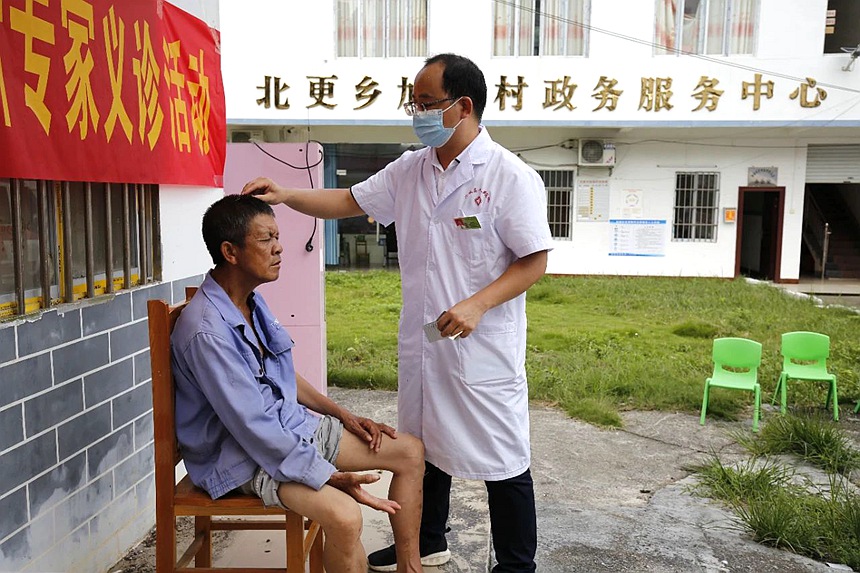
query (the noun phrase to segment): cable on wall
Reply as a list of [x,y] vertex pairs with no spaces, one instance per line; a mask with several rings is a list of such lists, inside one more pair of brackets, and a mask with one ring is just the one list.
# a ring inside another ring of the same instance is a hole
[[[324,159],[324,154],[322,150],[322,143],[315,140],[308,139],[305,148],[305,166],[300,166],[294,165],[274,155],[267,151],[255,141],[251,141],[260,151],[269,157],[295,170],[306,170],[309,180],[310,188],[314,189],[314,182],[312,173],[312,169],[322,163]],[[313,243],[318,225],[318,221],[316,217],[312,217],[314,222],[312,233],[305,245],[306,252],[312,252],[314,248]],[[320,147],[320,159],[311,165],[310,161],[310,143],[317,143]]]

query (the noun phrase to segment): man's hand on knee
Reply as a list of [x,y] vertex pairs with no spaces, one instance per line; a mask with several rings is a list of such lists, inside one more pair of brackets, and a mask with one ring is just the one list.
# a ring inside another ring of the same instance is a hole
[[395,429],[385,424],[377,422],[368,418],[357,416],[351,413],[346,413],[341,419],[345,429],[363,440],[369,443],[369,447],[373,452],[378,452],[382,443],[382,433],[394,439],[398,437]]
[[361,487],[364,484],[374,483],[380,479],[379,475],[371,474],[361,474],[353,472],[335,472],[331,476],[327,484],[340,490],[348,494],[358,502],[377,510],[394,515],[401,507],[397,502],[387,499],[379,498],[369,493]]

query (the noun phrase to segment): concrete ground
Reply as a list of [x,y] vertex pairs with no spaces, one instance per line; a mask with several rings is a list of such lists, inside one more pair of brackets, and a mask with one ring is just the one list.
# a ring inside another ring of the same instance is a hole
[[[751,428],[751,419],[731,422],[710,419],[701,427],[697,415],[659,412],[624,412],[624,430],[605,430],[572,419],[554,408],[533,403],[531,410],[533,463],[539,531],[537,562],[540,573],[595,572],[658,572],[662,573],[717,572],[822,572],[832,570],[827,564],[759,545],[743,532],[731,515],[717,503],[691,495],[689,465],[705,458],[709,452],[719,452],[724,462],[743,457],[728,433]],[[453,560],[445,566],[424,569],[428,573],[487,572],[493,561],[484,483],[454,480],[449,540]],[[282,538],[269,532],[232,533],[217,543],[216,566],[276,566],[284,560]],[[396,418],[396,394],[392,392],[330,388],[331,398],[356,412],[393,425]],[[363,540],[366,549],[371,552],[392,542],[387,517],[366,508]],[[133,550],[134,556],[110,570],[141,573],[152,570],[152,548],[145,543]],[[853,431],[860,429],[856,416],[845,411],[842,422]],[[384,474],[382,481],[370,487],[376,495],[385,495],[389,476]],[[766,408],[763,421],[776,412]]]

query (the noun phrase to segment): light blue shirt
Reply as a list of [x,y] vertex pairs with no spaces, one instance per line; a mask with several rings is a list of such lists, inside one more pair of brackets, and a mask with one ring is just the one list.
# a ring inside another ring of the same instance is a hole
[[250,480],[259,466],[277,481],[299,482],[319,490],[337,469],[322,458],[312,442],[320,420],[297,402],[296,376],[291,351],[293,341],[271,312],[262,297],[252,292],[249,300],[254,326],[264,350],[262,354],[249,324],[219,284],[208,273],[201,287],[180,315],[171,337],[172,363],[176,389],[176,432],[188,473],[193,482],[207,491],[214,500]]

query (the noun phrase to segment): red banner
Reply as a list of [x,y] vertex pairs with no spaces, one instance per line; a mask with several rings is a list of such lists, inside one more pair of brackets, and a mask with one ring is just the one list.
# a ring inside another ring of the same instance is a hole
[[226,116],[222,77],[219,33],[197,18],[162,0],[0,0],[0,177],[76,181],[179,184],[221,186],[226,150]]

